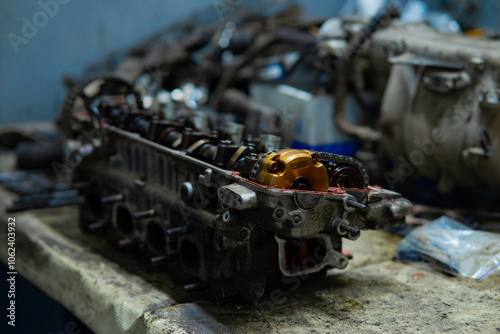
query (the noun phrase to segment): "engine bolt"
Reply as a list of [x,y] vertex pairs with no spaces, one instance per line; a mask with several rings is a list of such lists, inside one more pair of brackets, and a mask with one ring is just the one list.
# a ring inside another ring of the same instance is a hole
[[239,232],[239,236],[243,241],[248,235],[248,231],[244,229],[241,229]]
[[270,172],[277,172],[279,168],[278,167],[278,163],[275,161],[272,162],[272,163],[268,165],[268,168]]
[[293,218],[293,224],[297,227],[301,227],[302,223],[302,219],[299,215],[295,215]]

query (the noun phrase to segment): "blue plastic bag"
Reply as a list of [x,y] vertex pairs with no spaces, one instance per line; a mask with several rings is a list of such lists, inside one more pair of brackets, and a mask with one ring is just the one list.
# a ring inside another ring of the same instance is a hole
[[408,261],[422,261],[427,262],[437,269],[453,275],[481,279],[495,273],[500,273],[500,234],[473,230],[462,224],[455,221],[446,215],[428,224],[415,229],[398,244],[396,258]]

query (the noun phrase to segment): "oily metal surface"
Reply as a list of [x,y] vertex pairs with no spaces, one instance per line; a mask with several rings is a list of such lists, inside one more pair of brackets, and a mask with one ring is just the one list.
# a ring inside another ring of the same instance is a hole
[[[301,287],[293,292],[274,291],[260,303],[248,304],[232,302],[220,305],[209,302],[202,294],[182,292],[182,286],[172,281],[167,272],[160,267],[153,267],[138,254],[123,255],[103,238],[84,234],[77,227],[77,208],[68,207],[61,209],[34,210],[28,213],[16,214],[18,246],[17,253],[17,265],[20,273],[70,310],[97,333],[154,333],[162,331],[169,333],[245,333],[268,332],[274,333],[379,332],[467,332],[476,331],[492,333],[500,329],[500,276],[493,276],[480,281],[443,275],[419,265],[408,265],[391,260],[400,237],[377,231],[366,231],[356,242],[346,241],[344,248],[353,253],[354,257],[347,270],[330,272],[326,277],[307,285],[300,280],[291,282],[290,288]],[[0,188],[1,229],[5,230],[7,220],[2,208],[14,196]],[[0,248],[5,249],[5,233],[0,236]],[[5,262],[5,252],[1,252],[1,259]],[[2,164],[9,160],[2,156]]]

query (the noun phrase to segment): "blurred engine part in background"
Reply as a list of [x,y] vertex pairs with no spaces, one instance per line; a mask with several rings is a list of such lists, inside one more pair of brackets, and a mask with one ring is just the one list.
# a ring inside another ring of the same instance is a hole
[[[373,162],[373,157],[385,152],[397,163],[404,161],[408,167],[437,182],[440,192],[450,192],[455,185],[500,187],[500,176],[494,166],[499,164],[493,153],[496,147],[494,112],[497,101],[497,66],[500,58],[493,38],[475,39],[456,31],[439,32],[423,23],[406,23],[400,20],[390,23],[391,16],[399,16],[396,8],[369,21],[363,18],[332,18],[328,20],[300,21],[301,10],[297,7],[290,7],[271,16],[253,18],[237,16],[220,25],[199,26],[177,36],[174,43],[163,43],[164,38],[135,49],[132,56],[120,65],[117,72],[123,78],[137,82],[146,106],[160,110],[167,117],[189,112],[219,113],[217,117],[246,124],[247,132],[254,135],[261,132],[282,135],[284,146],[333,152],[351,155],[361,148],[360,157],[367,152],[375,171],[383,171],[385,167]],[[410,176],[397,173],[381,178],[385,185],[394,187]],[[423,3],[412,0],[403,7],[403,17],[409,14],[409,9]],[[420,18],[412,17],[409,21],[423,21],[428,13],[424,10]]]
[[[385,57],[392,65],[388,82],[384,95],[381,111],[382,144],[394,160],[403,155],[420,173],[431,179],[438,180],[439,189],[444,192],[452,191],[454,185],[500,187],[499,161],[498,130],[500,126],[496,111],[500,108],[498,92],[498,67],[500,63],[500,42],[488,40],[478,40],[456,35],[442,35],[424,27],[404,26],[400,32],[392,28],[384,31],[375,36],[370,47],[372,61],[380,67]],[[399,40],[402,48],[387,57],[379,52],[386,46]]]
[[5,127],[0,130],[0,148],[15,150],[16,154],[16,166],[20,169],[50,169],[53,162],[61,162],[63,157],[62,144],[60,136],[54,127],[38,125],[32,129],[22,128],[14,126],[9,127]]

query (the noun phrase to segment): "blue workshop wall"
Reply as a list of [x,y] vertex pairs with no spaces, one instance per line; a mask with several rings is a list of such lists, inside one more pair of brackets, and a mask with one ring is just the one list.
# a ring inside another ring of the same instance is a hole
[[202,7],[211,7],[214,0],[192,0],[172,1],[150,0],[137,1],[133,0],[55,0],[27,1],[1,0],[0,8],[0,124],[33,120],[47,120],[54,117],[65,93],[61,80],[63,73],[81,77],[88,65],[115,51],[131,46],[170,23],[188,17],[189,13]]

